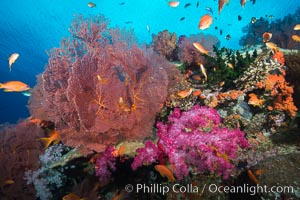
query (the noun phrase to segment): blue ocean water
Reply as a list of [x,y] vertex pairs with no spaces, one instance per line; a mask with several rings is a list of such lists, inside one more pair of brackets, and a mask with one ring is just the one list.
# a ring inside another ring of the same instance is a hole
[[[225,5],[219,16],[218,11],[218,3],[216,0],[180,1],[180,5],[176,8],[169,7],[166,0],[138,1],[140,0],[94,0],[96,8],[89,8],[87,5],[88,1],[76,0],[43,0],[39,1],[33,0],[0,0],[0,83],[13,80],[18,80],[24,82],[34,88],[36,81],[36,76],[43,71],[47,62],[47,52],[53,47],[58,47],[60,40],[64,37],[69,36],[68,28],[75,14],[91,15],[104,14],[111,22],[111,26],[128,27],[133,28],[140,42],[150,42],[152,38],[152,34],[156,34],[160,31],[167,29],[171,32],[176,32],[177,36],[184,35],[195,34],[201,32],[218,36],[221,42],[221,46],[225,46],[234,49],[240,49],[239,40],[242,35],[242,27],[247,25],[253,16],[257,18],[273,15],[275,20],[283,17],[289,14],[293,14],[300,4],[300,0],[288,0],[284,1],[264,0],[256,0],[255,4],[251,1],[247,1],[244,8],[240,7],[240,0],[231,0],[229,4]],[[9,122],[13,123],[23,118],[29,117],[29,113],[27,107],[28,98],[19,93],[6,93],[0,90],[0,123]],[[207,30],[199,30],[197,26],[202,15],[209,13],[205,8],[210,7],[213,11],[214,21],[211,28]],[[15,64],[14,62],[11,73],[8,67],[8,57],[15,52],[21,54]],[[227,34],[231,36],[230,40],[224,39]],[[238,15],[242,16],[242,20],[238,21]],[[220,29],[222,29],[223,35],[219,34]],[[185,8],[188,3],[192,4]],[[180,21],[183,16],[185,19]],[[214,29],[217,25],[218,30]],[[149,26],[150,33],[147,28]]]

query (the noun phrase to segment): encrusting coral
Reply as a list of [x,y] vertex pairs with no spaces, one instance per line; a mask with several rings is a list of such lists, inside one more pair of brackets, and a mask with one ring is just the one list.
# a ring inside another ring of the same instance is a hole
[[276,54],[273,55],[273,59],[276,59],[278,63],[280,63],[283,67],[285,63],[284,54],[280,51],[278,51],[274,53]]
[[284,77],[282,76],[284,75],[276,75],[270,74],[265,81],[265,90],[269,92],[272,97],[274,97],[273,104],[273,105],[268,107],[269,110],[273,110],[286,111],[291,117],[295,117],[296,115],[297,108],[294,104],[292,95],[294,91],[292,87],[286,82]]

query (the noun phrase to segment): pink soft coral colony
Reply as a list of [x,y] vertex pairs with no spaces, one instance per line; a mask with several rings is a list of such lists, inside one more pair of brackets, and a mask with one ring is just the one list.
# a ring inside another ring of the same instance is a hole
[[114,172],[116,169],[116,165],[115,167],[116,162],[116,158],[113,155],[114,150],[115,152],[115,148],[111,146],[108,146],[104,152],[102,152],[102,155],[97,158],[95,168],[96,175],[97,175],[100,182],[104,182],[110,179],[112,172]]
[[[137,169],[137,165],[146,164],[153,162],[153,157],[158,158],[160,153],[166,155],[169,159],[170,164],[174,165],[174,172],[177,178],[181,179],[188,174],[190,170],[200,173],[207,172],[215,173],[221,176],[226,180],[229,176],[230,172],[234,167],[230,160],[236,159],[239,148],[245,148],[250,146],[244,137],[244,133],[237,129],[231,130],[221,125],[221,119],[216,109],[214,109],[197,105],[187,112],[182,112],[177,107],[170,116],[169,116],[167,124],[160,122],[157,123],[157,135],[159,139],[156,147],[148,142],[144,148],[139,150],[132,165],[133,169]],[[154,152],[152,158],[149,157],[149,152],[146,148],[151,148],[151,152]]]

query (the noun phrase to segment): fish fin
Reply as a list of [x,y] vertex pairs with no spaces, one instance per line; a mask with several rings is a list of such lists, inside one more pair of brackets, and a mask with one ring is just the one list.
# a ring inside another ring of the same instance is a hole
[[37,140],[41,140],[45,145],[45,149],[47,149],[50,145],[52,142],[50,139],[51,138],[40,138]]
[[15,92],[13,90],[5,89],[4,88],[4,92]]

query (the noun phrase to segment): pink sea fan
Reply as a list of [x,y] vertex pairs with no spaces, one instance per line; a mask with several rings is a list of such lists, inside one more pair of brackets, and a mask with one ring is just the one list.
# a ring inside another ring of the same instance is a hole
[[[42,154],[44,146],[38,139],[46,136],[46,132],[42,129],[34,124],[27,121],[23,121],[16,125],[8,125],[3,127],[0,131],[0,162],[1,160],[0,169],[0,199],[16,199],[20,200],[27,199],[35,199],[36,192],[33,185],[27,185],[27,182],[24,178],[26,171],[33,171],[38,169],[40,165],[39,160],[39,155]],[[12,180],[15,182],[12,184],[3,184],[8,180]]]
[[63,39],[60,47],[51,50],[48,64],[32,94],[29,107],[32,114],[35,117],[53,121],[62,138],[62,142],[69,146],[81,146],[82,153],[86,154],[95,151],[102,152],[107,145],[114,144],[126,140],[140,140],[152,134],[152,127],[155,122],[155,117],[166,97],[168,86],[168,76],[165,69],[173,66],[164,58],[159,56],[152,50],[138,47],[134,40],[133,34],[117,28],[109,29],[107,20],[102,16],[91,17],[86,19],[79,15],[74,21],[70,29],[73,39]]

